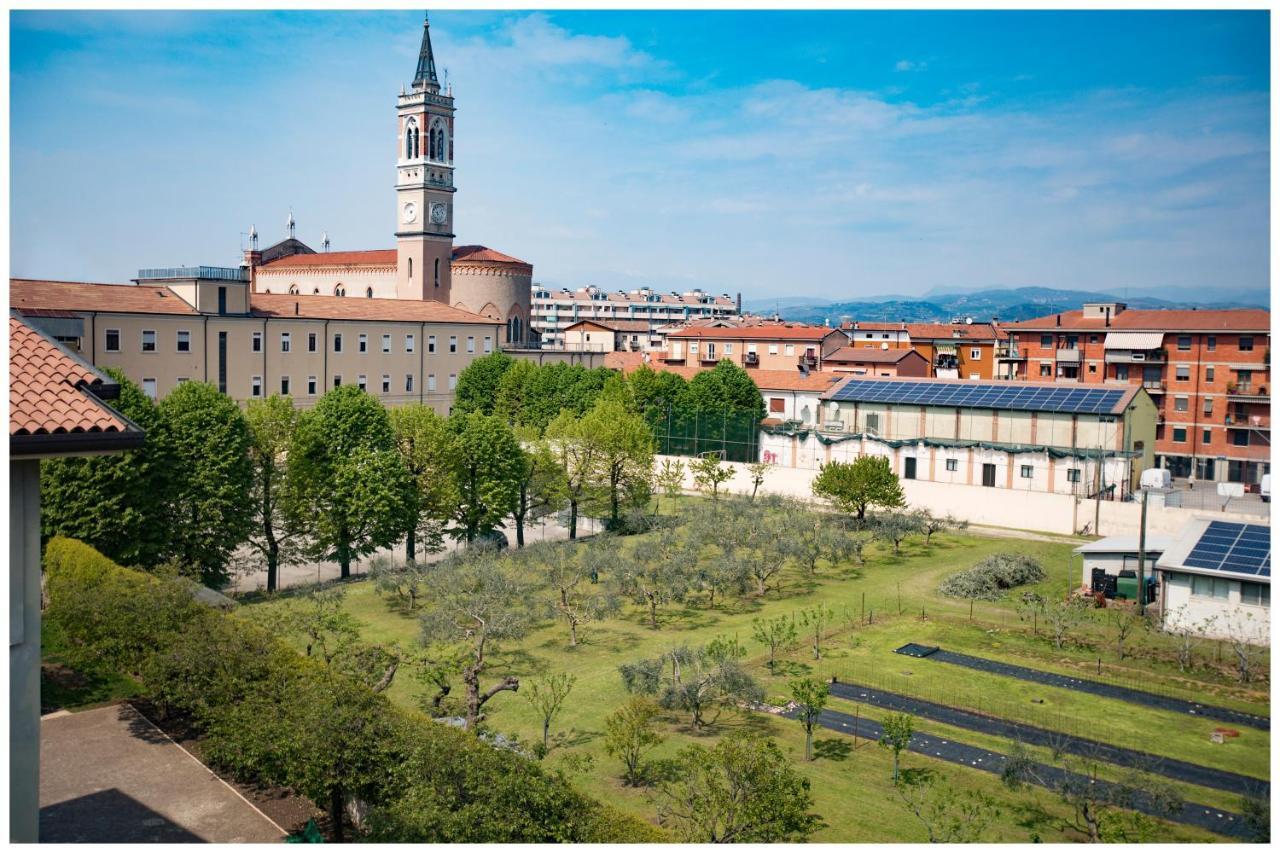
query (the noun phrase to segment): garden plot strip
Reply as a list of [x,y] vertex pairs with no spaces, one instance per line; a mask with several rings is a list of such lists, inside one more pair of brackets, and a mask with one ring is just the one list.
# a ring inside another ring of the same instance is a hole
[[831,696],[924,717],[955,726],[1039,746],[1044,746],[1126,767],[1134,767],[1187,783],[1238,793],[1249,793],[1269,798],[1269,782],[1247,776],[1070,735],[899,694],[854,684],[839,682],[830,685]]
[[[1003,770],[1007,757],[1003,754],[942,738],[923,732],[915,732],[907,749],[918,754],[999,775]],[[1249,830],[1243,817],[1237,814],[1199,804],[1187,802],[1179,813],[1171,816],[1162,813],[1145,799],[1138,799],[1133,810],[1186,825],[1196,826],[1222,835],[1240,838],[1248,837]],[[851,736],[855,735],[870,740],[877,740],[883,732],[881,726],[874,721],[837,711],[822,710],[817,722],[824,727]],[[1083,777],[1054,767],[1036,764],[1036,770],[1041,779],[1058,781],[1067,779],[1086,781]],[[1098,780],[1094,784],[1100,786],[1110,786],[1109,782]],[[788,712],[787,716],[794,717],[796,712]]]
[[1188,701],[1130,688],[1060,674],[944,650],[940,650],[929,655],[926,660],[948,663],[1054,687],[1058,687],[1200,717],[1270,731],[1270,718],[1231,709]]

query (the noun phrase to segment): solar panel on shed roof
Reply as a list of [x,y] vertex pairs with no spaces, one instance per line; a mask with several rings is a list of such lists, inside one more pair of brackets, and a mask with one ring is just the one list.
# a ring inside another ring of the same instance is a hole
[[1217,521],[1209,523],[1184,561],[1185,566],[1210,570],[1270,577],[1270,528],[1266,526]]
[[912,382],[851,379],[833,392],[830,399],[847,402],[882,402],[886,403],[1002,409],[1083,414],[1106,414],[1111,412],[1124,396],[1125,390],[1101,388],[1061,388],[983,383],[958,383]]

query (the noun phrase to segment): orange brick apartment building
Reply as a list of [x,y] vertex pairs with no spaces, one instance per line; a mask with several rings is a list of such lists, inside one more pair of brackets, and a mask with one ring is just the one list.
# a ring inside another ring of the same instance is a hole
[[1130,310],[1122,303],[1088,303],[1080,310],[1005,325],[1009,340],[996,351],[999,377],[1084,384],[1140,384],[1153,396],[1159,408],[1156,438],[1157,464],[1178,477],[1193,477],[1203,481],[1230,481],[1255,486],[1270,467],[1270,318],[1267,310]]
[[853,321],[842,324],[841,329],[849,339],[852,348],[912,349],[922,355],[929,366],[928,376],[939,378],[986,380],[996,378],[996,349],[1007,338],[1003,327],[995,323],[892,323]]

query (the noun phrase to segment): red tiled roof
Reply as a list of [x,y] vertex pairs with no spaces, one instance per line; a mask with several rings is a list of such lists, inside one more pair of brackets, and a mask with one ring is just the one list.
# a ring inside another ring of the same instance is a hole
[[849,346],[840,348],[829,355],[822,357],[825,362],[860,362],[884,364],[895,364],[911,356],[922,358],[915,350],[909,348],[887,349]]
[[[904,330],[902,323],[869,322],[858,321],[855,329],[853,324],[842,324],[842,329],[855,334],[859,331],[883,332],[888,331],[906,332],[911,339],[948,339],[972,341],[993,340],[999,336],[998,330],[989,323],[907,323]],[[954,337],[957,331],[961,333],[959,337]]]
[[736,340],[790,340],[819,341],[838,330],[822,326],[778,325],[762,325],[724,328],[718,327],[705,327],[687,328],[668,332],[666,336],[670,338],[710,338]]
[[586,324],[595,325],[612,331],[635,332],[649,332],[652,324],[643,320],[627,320],[604,318],[597,319],[593,318],[587,318],[576,322],[566,327],[565,331]]
[[148,285],[127,285],[10,279],[10,307],[26,312],[32,309],[62,311],[170,314],[196,314],[195,309],[165,287]]
[[1005,325],[1006,331],[1052,331],[1058,329],[1100,331],[1112,330],[1125,331],[1249,331],[1264,333],[1270,331],[1270,312],[1262,309],[1215,309],[1199,310],[1177,309],[1127,309],[1111,316],[1109,327],[1104,317],[1085,317],[1081,309]]
[[87,433],[121,433],[138,430],[116,412],[84,391],[81,387],[101,383],[101,377],[39,333],[16,318],[11,316],[9,325],[10,333],[10,437]]
[[396,249],[387,249],[383,250],[370,250],[314,253],[308,254],[293,254],[267,262],[261,266],[279,268],[290,267],[343,266],[396,266],[398,261],[398,253]]
[[465,245],[454,247],[452,255],[453,261],[500,263],[516,264],[531,267],[530,263],[481,245]]
[[496,321],[440,302],[420,300],[378,299],[369,298],[282,294],[251,293],[251,315],[259,317],[346,320],[464,323],[496,325]]

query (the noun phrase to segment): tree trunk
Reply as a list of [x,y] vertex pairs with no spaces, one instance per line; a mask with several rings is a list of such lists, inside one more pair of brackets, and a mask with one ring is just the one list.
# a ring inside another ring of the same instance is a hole
[[570,498],[569,540],[576,540],[577,536],[578,502],[576,498]]
[[278,552],[272,550],[268,550],[267,555],[267,591],[272,592],[276,591],[278,584]]
[[657,608],[657,599],[651,596],[649,599],[649,603],[651,627],[655,630],[659,627],[656,614]]
[[525,536],[524,538],[525,526],[524,522],[525,512],[514,516],[516,534],[517,548],[523,548],[525,545]]
[[330,818],[333,829],[334,836],[334,840],[339,843],[345,842],[344,833],[343,801],[341,789],[336,787],[331,790],[329,808]]
[[544,750],[549,749],[549,732],[550,720],[544,718],[543,725],[543,740]]
[[813,739],[812,728],[812,723],[806,725],[806,737],[805,752],[806,760],[813,761],[812,744]]
[[896,748],[893,752],[893,780],[894,784],[897,784],[899,777],[899,752]]
[[757,576],[758,591],[758,595],[762,597],[767,593],[767,589],[766,578],[763,576]]
[[407,562],[416,562],[416,523],[407,531],[406,542],[406,554]]
[[350,553],[344,548],[338,552],[338,559],[340,566],[340,578],[345,579],[350,578]]

